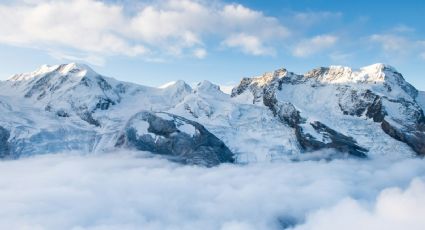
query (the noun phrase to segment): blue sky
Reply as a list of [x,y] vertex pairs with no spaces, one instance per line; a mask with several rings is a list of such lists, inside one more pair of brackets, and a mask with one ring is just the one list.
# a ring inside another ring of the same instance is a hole
[[43,64],[54,64],[72,62],[82,62],[90,64],[97,72],[123,80],[154,86],[178,79],[191,83],[206,79],[222,85],[236,84],[242,77],[254,76],[283,67],[297,73],[303,73],[317,66],[344,65],[356,68],[378,62],[387,63],[397,68],[407,80],[420,89],[425,90],[425,39],[424,22],[425,2],[417,0],[392,1],[282,0],[277,1],[175,0],[150,1],[114,0],[105,1],[85,0],[50,1],[46,0],[2,0],[0,4],[0,15],[2,19],[0,26],[0,79],[7,79],[11,74],[31,71]]

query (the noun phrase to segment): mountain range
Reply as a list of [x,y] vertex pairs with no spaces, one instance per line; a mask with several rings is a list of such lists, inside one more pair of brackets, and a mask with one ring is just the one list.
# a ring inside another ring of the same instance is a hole
[[214,166],[221,163],[245,163],[280,160],[327,159],[344,157],[367,158],[425,156],[425,92],[420,91],[406,81],[395,68],[384,64],[375,64],[355,70],[348,67],[336,66],[316,68],[304,74],[296,74],[285,69],[281,69],[251,78],[244,78],[227,94],[221,91],[219,86],[207,81],[200,82],[194,88],[182,81],[173,82],[157,88],[124,82],[98,74],[87,65],[72,63],[60,65],[43,66],[33,72],[14,75],[8,80],[0,82],[0,158],[11,159],[39,154],[71,152],[94,153],[112,152],[121,149],[128,149],[158,154],[180,163],[208,166]]

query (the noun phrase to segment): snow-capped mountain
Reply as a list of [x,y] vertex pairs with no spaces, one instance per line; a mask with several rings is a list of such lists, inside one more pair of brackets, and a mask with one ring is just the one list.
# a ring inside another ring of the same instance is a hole
[[223,93],[217,85],[204,81],[192,88],[183,81],[177,81],[155,88],[120,81],[100,75],[85,65],[72,63],[58,66],[43,66],[34,72],[16,75],[0,84],[0,157],[13,158],[27,155],[73,151],[98,153],[123,148],[127,148],[161,154],[181,162],[211,166],[223,162],[240,162],[269,161],[279,159],[301,159],[309,156],[309,152],[321,149],[328,149],[326,157],[350,155],[363,158],[402,155],[408,156],[425,154],[425,93],[417,90],[404,80],[403,76],[390,66],[377,64],[356,70],[346,67],[335,66],[315,69],[303,75],[295,74],[283,69],[252,78],[244,78],[232,91],[231,95]]
[[358,156],[366,156],[368,151],[372,154],[383,152],[407,152],[399,143],[392,143],[391,138],[407,144],[418,154],[425,155],[425,121],[422,105],[417,101],[422,101],[423,93],[419,93],[415,88],[404,80],[403,76],[392,67],[381,64],[375,64],[356,71],[346,67],[336,66],[315,69],[303,75],[298,75],[283,69],[255,78],[245,78],[232,92],[232,97],[244,97],[253,102],[266,105],[283,122],[294,128],[298,141],[304,150],[312,149],[333,148],[339,149]]

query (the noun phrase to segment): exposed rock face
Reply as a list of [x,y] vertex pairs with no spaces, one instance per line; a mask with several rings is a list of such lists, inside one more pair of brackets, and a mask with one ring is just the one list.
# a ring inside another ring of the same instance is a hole
[[[410,101],[403,98],[391,99],[385,96],[379,96],[368,90],[363,93],[358,94],[352,92],[350,99],[353,103],[340,105],[341,110],[347,115],[360,116],[365,113],[366,117],[373,119],[373,121],[381,123],[382,130],[388,135],[397,140],[405,143],[411,147],[418,155],[425,155],[425,134],[424,130],[425,124],[425,119],[423,111],[419,105],[413,101]],[[413,96],[417,95],[417,91],[404,84],[401,84],[406,91]]]
[[301,125],[306,123],[305,119],[301,117],[300,113],[291,102],[279,102],[276,98],[273,90],[268,89],[263,91],[263,103],[283,122],[295,129],[295,133],[300,146],[306,151],[313,151],[328,148],[332,148],[344,153],[347,153],[353,156],[363,158],[367,157],[368,150],[362,147],[358,146],[356,141],[352,137],[346,136],[340,133],[317,121],[310,124],[317,133],[321,135],[323,139],[327,139],[330,141],[326,142],[317,139],[309,133],[305,133]]
[[425,156],[425,118],[422,110],[420,106],[413,102],[402,99],[395,100],[382,97],[378,97],[371,106],[369,106],[366,116],[373,119],[376,122],[381,122],[382,130],[387,134],[397,140],[406,143],[419,155]]
[[329,141],[324,141],[318,140],[313,136],[307,133],[306,134],[300,125],[296,129],[296,134],[301,145],[304,149],[311,150],[317,150],[325,148],[330,148],[335,149],[341,152],[346,153],[361,158],[366,158],[368,150],[364,148],[359,146],[355,140],[351,137],[344,135],[340,133],[317,121],[310,124],[316,131],[322,135],[323,139]]
[[300,113],[291,102],[282,102],[277,104],[276,114],[281,119],[279,120],[283,121],[291,127],[295,128],[301,123],[305,120],[301,117]]
[[374,122],[382,122],[385,116],[387,115],[384,109],[383,108],[382,101],[381,97],[376,97],[371,105],[368,106],[366,113],[366,117],[373,119]]
[[[362,116],[365,112],[374,102],[379,97],[373,93],[370,89],[364,90],[359,90],[351,89],[348,87],[342,87],[338,89],[340,92],[338,96],[339,104],[338,104],[341,110],[345,115],[358,116],[358,117]],[[351,103],[346,103],[348,101]]]
[[[425,155],[425,134],[424,130],[425,124],[425,119],[423,111],[419,105],[413,101],[408,101],[403,98],[395,99],[391,99],[387,97],[374,94],[368,90],[367,92],[351,97],[354,103],[346,107],[341,106],[341,110],[345,112],[343,114],[361,116],[366,111],[365,116],[374,120],[372,121],[381,123],[382,130],[391,137],[408,145],[419,155]],[[413,95],[417,95],[417,91],[411,89],[411,88],[404,85],[404,88]],[[348,112],[350,110],[355,112]]]
[[424,91],[420,91],[419,93],[418,91],[418,95],[415,100],[422,109],[424,112],[425,110],[425,93]]
[[9,156],[10,154],[10,149],[8,140],[10,136],[10,135],[9,131],[0,126],[0,158],[4,158]]
[[[298,141],[301,147],[306,151],[313,151],[322,149],[329,148],[335,149],[343,153],[347,153],[353,156],[363,158],[367,157],[368,150],[358,145],[354,138],[344,135],[317,121],[307,124],[305,120],[300,115],[300,113],[291,103],[287,102],[286,103],[282,103],[277,106],[278,109],[276,113],[280,120],[286,123],[291,127],[295,129],[295,133]],[[317,139],[312,135],[308,133],[303,130],[303,125],[311,125],[314,129],[322,138],[322,140]]]
[[137,114],[130,119],[124,131],[124,133],[119,139],[116,146],[123,146],[132,147],[143,151],[147,151],[168,156],[172,159],[187,164],[203,165],[208,167],[217,165],[221,163],[234,163],[234,154],[228,149],[224,143],[198,123],[186,119],[182,117],[167,113],[156,113],[144,111]]
[[251,84],[253,79],[251,78],[243,78],[239,84],[239,85],[232,89],[231,96],[233,97],[241,94],[246,90],[247,90],[250,85]]
[[381,124],[382,129],[390,136],[398,140],[407,144],[408,145],[416,152],[421,156],[425,156],[425,127],[422,123],[420,128],[419,126],[418,129],[413,129],[407,130],[399,127],[398,125],[388,121],[384,120]]

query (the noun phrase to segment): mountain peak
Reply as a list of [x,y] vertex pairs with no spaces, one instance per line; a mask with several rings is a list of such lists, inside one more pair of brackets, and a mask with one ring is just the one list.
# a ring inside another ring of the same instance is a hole
[[195,91],[200,92],[215,92],[220,91],[220,87],[217,85],[212,83],[212,82],[205,80],[204,80],[200,82],[196,85]]
[[362,67],[361,66],[360,70],[369,71],[375,70],[376,71],[383,71],[388,70],[393,72],[397,72],[397,70],[392,66],[387,64],[381,63],[377,63]]
[[[394,98],[404,98],[407,100],[414,100],[418,93],[416,89],[406,81],[402,75],[393,67],[389,65],[381,63],[378,63],[362,67],[358,69],[353,69],[349,67],[336,65],[327,67],[321,67],[313,69],[301,75],[289,72],[285,69],[280,69],[273,72],[266,73],[259,77],[247,78],[242,79],[239,85],[232,90],[232,97],[242,93],[250,87],[259,88],[281,88],[281,84],[287,84],[294,85],[303,84],[316,86],[320,85],[324,86],[329,85],[350,85],[360,88],[372,88],[376,91],[385,94]],[[259,95],[262,89],[259,89]]]
[[170,82],[163,85],[159,87],[157,87],[170,95],[172,95],[176,98],[180,98],[182,96],[190,94],[192,92],[192,88],[186,82],[181,80],[177,80],[177,81]]
[[370,83],[377,84],[375,83],[393,82],[397,82],[403,85],[404,79],[400,73],[393,67],[387,64],[380,63],[376,63],[371,65],[365,66],[358,69],[352,69],[351,67],[341,66],[337,66],[321,67],[313,69],[302,75],[308,79],[314,79],[323,83],[339,84],[352,83]]
[[178,81],[172,81],[164,84],[158,87],[158,88],[163,89],[180,88],[191,88],[185,81],[181,80],[176,80]]
[[53,71],[59,72],[61,74],[66,75],[70,74],[75,75],[80,77],[87,76],[97,76],[98,74],[92,68],[85,64],[79,63],[70,63],[68,64],[62,64],[55,67],[57,68]]
[[90,76],[95,76],[99,75],[92,69],[88,65],[79,63],[67,63],[69,64],[52,65],[54,66],[49,65],[45,65],[47,64],[41,66],[36,70],[32,72],[13,75],[9,80],[10,81],[25,81],[52,73],[56,73],[60,75],[71,75],[79,77]]

